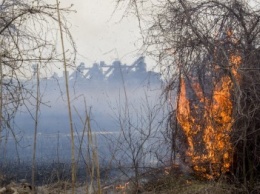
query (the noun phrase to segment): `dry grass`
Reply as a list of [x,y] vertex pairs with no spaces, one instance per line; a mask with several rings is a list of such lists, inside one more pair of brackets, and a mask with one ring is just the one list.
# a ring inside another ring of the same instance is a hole
[[86,193],[86,187],[81,186],[83,185],[76,184],[75,186],[75,190],[73,191],[72,187],[72,183],[71,182],[63,181],[59,181],[59,182],[43,186],[38,187],[37,190],[37,194],[70,194],[74,192],[76,192],[77,194],[81,194]]
[[[117,194],[121,193],[128,194],[142,193],[145,194],[197,194],[241,194],[248,193],[241,188],[235,187],[234,185],[226,183],[223,181],[205,181],[197,180],[192,177],[178,174],[180,175],[168,175],[157,179],[151,180],[141,186],[139,192],[135,192],[133,185],[129,184],[130,187],[125,189],[119,190],[114,187],[108,190],[103,190],[102,193]],[[43,186],[39,186],[37,189],[37,194],[71,194],[75,192],[78,194],[86,194],[87,192],[86,184],[77,184],[75,190],[73,191],[71,182],[61,181],[56,183]],[[5,189],[12,191],[16,190],[18,194],[30,194],[33,192],[26,187],[25,188],[26,183],[24,184],[20,184],[10,183]],[[93,192],[87,191],[91,194]]]
[[165,194],[175,193],[182,194],[224,194],[243,193],[247,193],[247,192],[240,188],[235,187],[235,185],[228,184],[223,181],[205,181],[197,180],[191,177],[189,177],[182,175],[167,175],[167,176],[151,181],[144,185],[144,192],[142,193],[149,194],[154,194],[158,193]]
[[[159,169],[155,169],[144,175],[140,181],[140,185],[136,186],[131,180],[124,182],[118,183],[114,183],[105,187],[103,187],[101,193],[106,194],[117,194],[121,193],[128,194],[134,194],[138,193],[149,194],[176,194],[220,194],[240,194],[249,193],[239,185],[230,184],[228,181],[223,178],[217,181],[211,181],[199,180],[198,177],[182,172],[176,167],[169,170],[167,168]],[[77,194],[95,193],[99,193],[97,183],[93,185],[93,188],[90,192],[89,184],[83,183],[78,183],[75,185],[75,189],[73,189],[72,184],[70,180],[66,181],[65,180],[42,186],[38,186],[36,189],[38,194],[73,194],[74,192]],[[4,181],[4,176],[2,181],[1,188],[5,188],[6,191],[10,191],[9,193],[15,193],[11,191],[15,191],[19,194],[30,194],[34,193],[29,189],[29,184],[25,182],[17,183]],[[250,193],[255,194],[259,193],[260,188],[260,184]],[[1,192],[1,189],[0,193],[5,193],[7,192]]]

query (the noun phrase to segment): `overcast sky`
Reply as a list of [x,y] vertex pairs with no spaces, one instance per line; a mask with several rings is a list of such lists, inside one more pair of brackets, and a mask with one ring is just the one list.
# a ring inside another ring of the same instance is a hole
[[131,16],[123,17],[125,9],[123,6],[115,10],[115,0],[71,0],[69,1],[61,1],[60,7],[72,4],[77,13],[71,13],[67,19],[71,24],[71,32],[77,45],[78,53],[78,58],[77,63],[83,61],[87,65],[92,65],[93,62],[98,62],[102,60],[109,64],[115,59],[119,59],[124,63],[130,64],[132,62],[140,55],[139,49],[141,45],[141,37],[137,19],[133,15]]

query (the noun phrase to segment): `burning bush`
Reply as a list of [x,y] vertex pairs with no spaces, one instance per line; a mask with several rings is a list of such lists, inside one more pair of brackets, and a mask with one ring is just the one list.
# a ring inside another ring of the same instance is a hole
[[[173,153],[179,152],[183,160],[200,176],[211,179],[219,177],[223,173],[229,172],[247,188],[253,191],[256,183],[260,180],[260,105],[260,59],[259,49],[260,41],[260,3],[256,1],[230,0],[216,0],[212,1],[204,0],[197,1],[187,0],[163,0],[153,5],[154,9],[149,12],[152,19],[148,24],[147,37],[144,41],[151,53],[158,56],[160,67],[165,75],[165,80],[168,81],[166,89],[166,95],[172,109],[172,123],[177,123],[179,127],[172,127]],[[146,2],[130,0],[138,15],[140,20],[147,17],[141,17],[139,13],[147,13],[148,9],[141,12]],[[175,107],[170,93],[177,92],[178,99]]]

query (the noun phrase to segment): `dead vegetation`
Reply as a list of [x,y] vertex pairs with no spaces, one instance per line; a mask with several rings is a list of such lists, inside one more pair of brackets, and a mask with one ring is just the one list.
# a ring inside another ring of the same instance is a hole
[[225,194],[240,193],[247,193],[244,189],[240,187],[240,188],[230,184],[225,181],[226,180],[211,181],[199,180],[195,178],[197,177],[191,176],[187,176],[183,174],[169,174],[169,175],[161,177],[152,181],[150,181],[144,185],[144,193],[149,194],[161,193],[162,194],[174,193],[187,194],[195,194],[193,193],[200,194],[220,194],[227,193]]
[[32,192],[32,186],[28,183],[24,182],[20,183],[16,183],[12,182],[0,188],[0,194],[31,194]]
[[[116,182],[106,185],[102,185],[101,189],[101,193],[106,194],[135,194],[139,193],[148,194],[168,194],[172,193],[185,194],[224,194],[234,194],[232,193],[241,194],[245,194],[249,192],[239,183],[235,184],[230,182],[229,176],[223,176],[216,180],[201,180],[194,174],[183,172],[178,165],[174,165],[174,167],[158,168],[151,170],[145,174],[140,177],[139,186],[135,185],[135,182],[130,180],[126,181]],[[62,180],[48,184],[34,187],[37,194],[70,194],[74,192],[79,194],[92,194],[97,193],[98,189],[96,184],[91,188],[86,186],[88,185],[84,182],[80,183],[76,183],[74,191],[72,189],[72,185],[70,180]],[[30,184],[25,181],[27,180],[21,180],[17,183],[10,180],[6,180],[2,176],[1,183],[0,194],[32,194],[32,188]],[[254,194],[259,193],[260,185],[250,192]]]
[[[138,130],[142,135],[139,141],[133,136],[132,129],[137,129],[131,122],[127,107],[119,123],[122,130],[122,144],[127,143],[126,147],[116,147],[128,155],[124,156],[132,160],[132,168],[135,174],[129,180],[119,184],[115,183],[103,187],[103,193],[182,193],[186,194],[193,193],[209,193],[214,194],[227,193],[259,193],[260,189],[259,182],[259,174],[260,170],[259,159],[260,135],[259,130],[260,124],[259,117],[260,113],[259,102],[260,91],[258,82],[259,76],[259,10],[254,10],[241,1],[230,1],[226,4],[221,1],[203,1],[195,3],[191,1],[165,1],[165,8],[156,15],[154,23],[148,33],[147,44],[157,47],[159,51],[160,64],[169,69],[169,81],[166,93],[177,92],[177,95],[186,97],[178,101],[177,116],[169,118],[181,126],[171,129],[172,152],[182,154],[183,162],[187,162],[193,170],[201,173],[200,177],[207,176],[209,180],[202,180],[192,174],[181,171],[179,167],[158,169],[145,174],[140,171],[140,165],[145,154],[144,145],[151,135],[152,128],[148,128],[149,133],[145,134],[143,125]],[[92,164],[88,169],[91,176],[91,181],[82,185],[75,185],[76,173],[72,120],[70,119],[71,128],[72,162],[71,178],[67,181],[60,179],[61,175],[56,170],[53,176],[57,182],[43,186],[37,187],[36,192],[40,194],[79,193],[101,193],[98,155],[96,145],[92,144],[88,157]],[[34,193],[32,186],[25,182],[16,183],[2,178],[0,193],[25,194]],[[216,77],[211,83],[213,88],[222,84],[214,90],[217,96],[224,96],[223,103],[228,104],[229,110],[219,109],[223,104],[214,109],[216,104],[220,104],[217,98],[212,94],[208,97],[201,94],[208,93],[204,86],[209,86],[207,76]],[[24,56],[15,59],[16,63],[11,63],[8,56],[2,54],[1,58],[6,64],[6,69],[15,72],[17,64],[24,65]],[[194,86],[190,89],[195,97],[187,98],[185,92],[188,84]],[[39,13],[40,9],[26,9],[25,14]],[[226,83],[233,86],[228,89],[226,94],[220,94]],[[90,136],[88,142],[93,142],[90,127],[88,127]],[[193,83],[189,81],[193,79],[196,71],[197,82]],[[16,56],[17,52],[4,51],[10,55]],[[149,125],[150,127],[154,117],[150,115]],[[8,22],[1,33],[7,28],[11,28]],[[18,106],[20,100],[16,100],[14,107]],[[18,35],[10,32],[9,37]],[[117,162],[121,165],[122,155]],[[68,106],[70,110],[70,101],[68,97]],[[1,109],[5,108],[5,104],[1,104]],[[89,117],[84,123],[89,124]],[[136,1],[132,1],[136,9]],[[221,129],[218,135],[216,129]],[[57,7],[50,7],[51,11]],[[126,149],[131,149],[127,154]],[[34,61],[38,61],[37,55]],[[224,120],[227,125],[223,126]],[[66,65],[64,56],[64,67]],[[179,107],[186,109],[182,111]],[[11,82],[5,85],[10,86]],[[166,97],[172,101],[171,97]],[[229,177],[225,173],[230,173]],[[236,184],[240,182],[242,186]],[[28,55],[27,51],[24,55]]]

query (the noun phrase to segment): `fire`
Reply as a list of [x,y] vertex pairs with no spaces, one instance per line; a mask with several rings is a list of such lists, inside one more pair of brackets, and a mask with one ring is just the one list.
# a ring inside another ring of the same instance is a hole
[[[233,150],[230,138],[230,133],[232,129],[233,120],[232,115],[233,110],[231,96],[233,87],[232,76],[224,75],[218,79],[211,79],[212,83],[210,92],[206,91],[197,79],[191,76],[187,79],[181,77],[180,84],[179,98],[177,104],[177,119],[183,131],[187,141],[186,160],[193,169],[196,174],[208,179],[212,179],[220,176],[221,174],[229,171],[232,161],[232,152]],[[242,61],[242,59],[240,55],[231,52],[229,58],[230,69],[232,74],[235,79],[239,80],[239,75],[237,71]],[[215,70],[220,72],[220,67]]]
[[127,182],[122,185],[120,184],[115,187],[116,191],[124,191],[128,188],[129,182]]
[[195,92],[196,97],[198,101],[193,103],[188,97],[186,83],[184,79],[181,80],[180,96],[179,97],[177,115],[177,119],[183,130],[187,139],[188,147],[186,154],[193,166],[194,171],[201,173],[207,178],[212,178],[220,175],[220,174],[228,171],[232,160],[230,156],[232,151],[232,146],[230,142],[230,133],[233,120],[232,115],[232,108],[231,93],[232,83],[229,77],[222,77],[219,82],[215,84],[214,90],[211,98],[204,96],[200,87],[197,83],[191,85],[192,88]]

